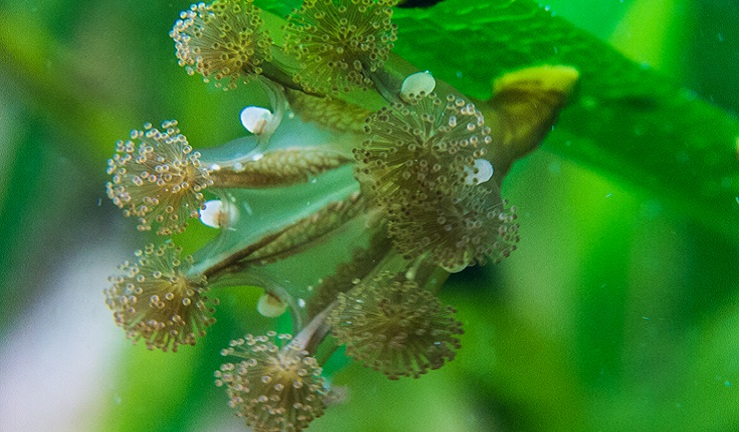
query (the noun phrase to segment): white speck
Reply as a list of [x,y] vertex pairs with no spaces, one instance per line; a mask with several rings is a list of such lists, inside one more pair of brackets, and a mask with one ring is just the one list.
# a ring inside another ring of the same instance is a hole
[[411,95],[429,94],[435,89],[436,81],[428,71],[415,73],[410,75],[403,81],[400,92],[400,97],[405,101],[409,101]]
[[212,164],[210,167],[211,170],[214,171],[219,171],[221,169],[220,165],[216,164]]
[[259,298],[257,305],[257,309],[260,314],[266,317],[272,318],[281,316],[287,309],[287,303],[284,302],[279,298],[271,294],[265,293]]
[[297,301],[298,305],[300,308],[304,308],[306,305],[306,303],[304,299],[300,298]]
[[241,111],[240,118],[243,125],[248,131],[256,135],[259,135],[263,133],[273,118],[273,114],[268,109],[254,106],[248,106]]
[[200,219],[202,223],[213,228],[220,228],[221,224],[222,210],[223,206],[223,202],[219,200],[211,200],[204,203],[205,209],[200,210]]
[[213,200],[205,202],[205,209],[200,210],[200,220],[205,225],[214,228],[219,228],[232,225],[237,220],[239,215],[236,206],[228,202],[224,202],[220,200]]
[[480,158],[475,161],[474,167],[471,168],[466,166],[464,167],[466,175],[465,179],[465,183],[469,185],[484,183],[491,179],[494,173],[494,169],[490,161]]
[[97,201],[97,205],[99,208],[102,204],[102,199],[100,198],[99,197]]
[[613,195],[613,193],[609,193],[604,197],[609,198],[611,198]]

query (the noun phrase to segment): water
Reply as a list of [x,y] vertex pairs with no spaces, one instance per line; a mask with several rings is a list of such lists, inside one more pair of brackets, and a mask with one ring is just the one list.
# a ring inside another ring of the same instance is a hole
[[[543,63],[565,60],[581,69],[581,85],[544,145],[511,167],[502,194],[517,207],[521,239],[514,254],[497,266],[473,267],[450,278],[441,290],[441,301],[454,307],[465,330],[456,359],[417,380],[388,381],[383,375],[346,360],[341,350],[324,364],[332,385],[346,395],[308,430],[375,431],[737,430],[736,403],[739,264],[737,225],[736,133],[738,45],[737,7],[729,2],[689,1],[549,1],[548,10],[616,47],[647,73],[607,69],[614,57],[603,48],[578,57],[564,39],[543,49],[523,43],[525,34],[547,46],[545,32],[519,25],[516,33],[492,31],[511,51],[489,50],[489,40],[468,28],[489,25],[483,11],[512,3],[520,20],[528,16],[527,2],[444,1],[437,6],[478,11],[458,24],[451,15],[439,22],[432,11],[405,10],[397,13],[399,37],[395,50],[471,97],[485,99],[493,76],[539,55]],[[0,88],[0,157],[1,319],[0,324],[0,430],[115,431],[246,430],[228,407],[226,393],[213,385],[213,373],[224,360],[218,353],[233,339],[270,330],[290,332],[291,320],[261,318],[255,309],[262,290],[240,287],[221,289],[216,324],[199,344],[175,354],[151,352],[126,340],[103,302],[107,276],[136,249],[153,239],[137,232],[104,195],[105,165],[116,141],[144,123],[176,118],[195,148],[213,147],[244,135],[238,114],[245,105],[267,103],[262,95],[251,101],[248,88],[222,93],[176,66],[173,44],[166,34],[186,4],[78,3],[60,0],[38,6],[10,0],[0,15],[1,74],[8,84]],[[186,234],[173,239],[192,254],[216,233],[193,220]],[[701,122],[659,117],[662,109],[688,112],[700,99]],[[409,29],[415,14],[429,15],[417,32]],[[650,93],[677,95],[668,104]],[[516,23],[502,8],[499,21]],[[673,85],[692,90],[680,94]],[[305,189],[320,188],[320,179]]]

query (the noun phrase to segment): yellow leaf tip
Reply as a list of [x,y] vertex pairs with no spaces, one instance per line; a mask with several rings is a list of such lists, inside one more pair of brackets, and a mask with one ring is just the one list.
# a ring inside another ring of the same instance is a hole
[[577,82],[580,74],[578,70],[572,67],[563,65],[541,65],[522,69],[508,73],[496,79],[493,85],[493,94],[497,93],[504,89],[514,87],[535,88],[541,91],[554,91],[569,94]]

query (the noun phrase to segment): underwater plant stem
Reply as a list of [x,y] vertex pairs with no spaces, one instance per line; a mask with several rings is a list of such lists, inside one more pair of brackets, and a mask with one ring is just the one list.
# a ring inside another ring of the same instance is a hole
[[287,305],[290,310],[294,333],[302,328],[306,319],[306,315],[303,308],[300,307],[296,298],[282,285],[274,281],[270,275],[266,274],[259,268],[250,268],[248,272],[223,274],[216,276],[213,280],[209,280],[211,286],[216,286],[220,285],[225,286],[244,285],[258,287],[262,288],[267,293],[276,297]]
[[359,193],[355,193],[346,200],[331,203],[319,210],[315,213],[300,220],[284,230],[282,235],[272,244],[256,252],[241,263],[245,264],[260,265],[284,259],[297,254],[313,246],[317,243],[326,240],[327,236],[339,231],[359,218],[363,218],[367,216],[363,211],[366,207],[364,201]]
[[441,289],[446,280],[452,274],[440,267],[434,265],[432,268],[425,270],[431,270],[424,274],[422,279],[417,279],[419,284],[432,293],[437,294]]
[[365,277],[365,279],[370,279],[375,277],[381,272],[385,271],[396,272],[405,270],[408,266],[408,261],[394,248],[390,248],[372,270]]
[[202,274],[206,276],[209,280],[212,279],[217,280],[240,269],[237,265],[240,260],[250,255],[256,251],[269,244],[281,235],[283,230],[270,234],[263,237],[256,242],[252,243],[245,247],[235,252],[224,259],[219,261],[202,271]]
[[[333,355],[337,351],[340,346],[336,341],[334,337],[327,340],[331,341],[330,346],[326,346],[328,343],[321,347],[321,351],[316,353],[314,356],[320,365],[324,365]],[[332,329],[328,326],[328,333]]]
[[429,291],[436,294],[451,273],[436,265],[433,260],[426,255],[420,255],[409,267],[405,274],[408,279],[414,281]]
[[217,170],[210,171],[210,177],[213,182],[213,187],[226,189],[239,188],[260,188],[268,186],[277,187],[283,185],[275,184],[274,180],[264,178],[262,173],[256,173],[242,169],[238,170],[231,166],[226,168],[222,167]]
[[384,99],[389,103],[397,103],[402,102],[400,95],[401,86],[404,76],[393,72],[391,69],[384,67],[376,71],[368,73],[369,77],[373,82],[377,90]]
[[330,326],[327,324],[326,319],[337,302],[333,302],[321,312],[315,316],[313,318],[293,339],[292,342],[293,343],[302,349],[313,354],[318,346],[328,334],[330,331]]
[[[308,245],[339,229],[356,218],[363,215],[364,201],[359,193],[355,193],[344,200],[330,203],[313,214],[299,220],[276,232],[267,235],[243,248],[212,264],[200,272],[209,279],[218,279],[230,274],[242,271],[249,267],[255,267],[263,263],[279,258],[283,258],[298,253]],[[191,269],[195,274],[201,269]],[[339,216],[332,219],[326,216]],[[270,245],[275,250],[270,250]]]
[[[328,151],[316,146],[307,148],[291,147],[261,154],[262,157],[253,156],[243,163],[235,162],[225,166],[219,165],[208,172],[215,188],[256,188],[283,187],[306,182],[327,171],[338,168],[352,162],[353,158],[338,152]],[[329,142],[326,147],[333,146]]]
[[278,84],[290,89],[305,92],[300,85],[294,82],[292,78],[292,74],[288,71],[298,68],[289,65],[283,55],[281,49],[277,48],[273,48],[273,58],[271,61],[262,63],[263,75]]

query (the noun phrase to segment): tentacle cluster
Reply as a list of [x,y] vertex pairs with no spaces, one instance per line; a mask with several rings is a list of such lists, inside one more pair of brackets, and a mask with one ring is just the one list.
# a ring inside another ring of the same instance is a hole
[[412,281],[388,272],[384,272],[359,284],[347,292],[338,294],[338,304],[331,314],[329,320],[332,325],[334,335],[341,343],[346,344],[348,355],[394,379],[404,376],[417,377],[432,369],[438,369],[447,361],[453,359],[460,345],[458,337],[462,332],[461,324],[453,318],[455,310],[448,306],[443,306],[435,296]]
[[329,94],[350,90],[354,88],[371,88],[373,84],[370,74],[380,69],[388,57],[397,36],[396,26],[391,23],[393,0],[305,0],[300,8],[293,11],[288,17],[286,45],[289,52],[293,54],[301,61],[302,69],[294,78],[307,91],[312,93]]
[[203,208],[204,200],[202,191],[212,183],[207,170],[201,166],[198,153],[193,151],[185,136],[181,134],[175,120],[162,122],[162,131],[146,123],[144,130],[132,130],[130,140],[118,141],[115,156],[108,161],[108,172],[112,180],[106,184],[108,197],[119,207],[123,209],[125,216],[134,216],[138,218],[138,229],[143,231],[150,230],[155,224],[159,235],[168,235],[184,231],[188,217],[198,217],[198,211]]
[[126,330],[127,336],[134,341],[144,340],[148,348],[176,351],[180,345],[194,345],[197,338],[205,335],[205,328],[216,322],[212,315],[217,301],[210,300],[206,295],[208,288],[205,276],[187,277],[183,272],[185,266],[192,263],[192,257],[187,257],[182,261],[180,248],[171,243],[166,243],[157,247],[150,245],[136,252],[137,261],[133,262],[126,262],[119,267],[119,274],[110,277],[111,286],[105,291],[106,303],[113,312],[116,324]]
[[490,128],[485,124],[483,115],[472,104],[451,95],[444,100],[435,95],[421,93],[417,95],[410,94],[408,103],[396,103],[370,116],[367,121],[365,142],[354,152],[357,163],[356,176],[366,189],[385,210],[389,220],[388,230],[397,248],[410,259],[426,253],[439,265],[450,271],[458,271],[473,263],[484,263],[489,256],[496,260],[509,253],[517,239],[517,227],[513,210],[506,212],[497,184],[490,180],[492,175],[492,163],[485,158],[486,148],[491,143]]
[[240,81],[247,81],[252,77],[262,73],[263,63],[271,60],[271,40],[268,33],[263,27],[264,23],[258,8],[253,5],[253,0],[217,0],[209,4],[193,4],[189,10],[182,12],[180,18],[175,24],[170,34],[175,43],[176,52],[180,65],[185,67],[189,74],[199,73],[207,81],[212,78],[225,89],[235,88]]
[[[449,273],[509,255],[519,238],[515,210],[502,199],[499,185],[513,157],[497,166],[490,154],[501,160],[502,141],[538,142],[557,110],[519,120],[532,109],[517,98],[521,90],[547,88],[526,75],[498,82],[497,99],[490,104],[496,139],[480,110],[457,93],[441,97],[433,91],[450,87],[426,72],[409,73],[410,66],[389,55],[398,34],[391,19],[396,0],[306,0],[284,20],[254,7],[254,0],[219,0],[196,4],[180,14],[171,32],[180,66],[228,89],[255,78],[270,106],[248,105],[239,116],[248,134],[221,147],[195,152],[175,120],[163,122],[160,129],[148,124],[117,143],[116,152],[108,163],[107,193],[113,203],[138,220],[138,229],[168,236],[184,232],[188,219],[199,216],[202,223],[220,230],[216,238],[196,253],[197,263],[170,242],[137,251],[135,260],[121,264],[104,295],[117,323],[134,342],[143,340],[148,348],[170,351],[196,343],[212,323],[216,300],[209,298],[209,286],[261,285],[265,290],[256,308],[265,317],[276,318],[289,310],[297,337],[273,332],[232,341],[221,353],[232,358],[215,372],[216,384],[225,388],[232,408],[254,432],[300,432],[323,413],[331,398],[320,361],[345,344],[347,356],[392,378],[418,377],[454,359],[463,331],[452,307],[442,304],[435,294]],[[280,47],[274,47],[268,26]]]
[[243,358],[239,363],[224,363],[216,374],[216,385],[226,387],[230,398],[230,406],[244,419],[247,426],[251,426],[255,432],[270,432],[299,431],[305,429],[311,421],[324,414],[326,390],[321,368],[315,359],[291,341],[291,335],[270,332],[262,336],[247,335],[245,338],[232,341],[230,347],[221,352],[225,356],[233,356]]

